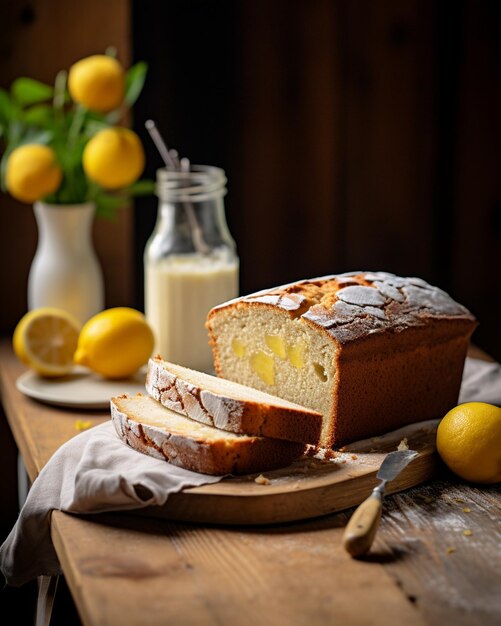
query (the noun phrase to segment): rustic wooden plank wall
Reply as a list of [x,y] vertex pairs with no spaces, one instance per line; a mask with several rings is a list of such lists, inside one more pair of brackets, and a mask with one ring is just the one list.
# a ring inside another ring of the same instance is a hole
[[[66,69],[78,59],[91,54],[102,53],[110,44],[117,48],[119,59],[127,66],[131,61],[130,12],[129,0],[91,0],[84,2],[76,0],[13,0],[2,4],[0,11],[0,87],[8,88],[14,79],[20,76],[28,76],[52,84],[59,69]],[[2,289],[2,304],[0,310],[0,332],[10,332],[27,308],[27,282],[30,265],[36,248],[37,234],[33,213],[30,207],[15,201],[3,193],[0,197],[0,266]],[[126,207],[120,212],[116,222],[96,221],[94,229],[94,239],[105,277],[106,301],[109,306],[130,304],[132,299],[132,245],[132,210]]]
[[340,195],[342,182],[341,140],[339,119],[341,114],[340,61],[338,6],[333,2],[323,1],[313,3],[291,2],[287,10],[283,3],[245,2],[240,16],[242,68],[241,85],[240,136],[237,140],[242,149],[237,159],[241,187],[235,210],[242,215],[243,225],[239,239],[239,247],[242,258],[242,281],[244,290],[251,290],[297,278],[306,277],[334,271],[340,267],[342,240]]
[[243,285],[251,289],[317,274],[363,268],[377,268],[432,278],[433,108],[433,25],[431,4],[414,1],[374,3],[364,1],[334,2],[328,0],[316,2],[269,3],[263,2],[244,3],[242,22],[242,64],[244,97],[242,101],[241,171],[245,172],[238,208],[248,221],[241,246],[245,264],[242,270]]
[[[476,314],[482,324],[473,338],[486,350],[501,360],[500,296],[492,281],[501,268],[500,111],[500,3],[464,0],[450,4],[424,0],[373,2],[369,0],[275,0],[250,0],[237,3],[167,2],[161,11],[145,15],[140,1],[135,3],[135,53],[160,63],[170,92],[160,104],[155,87],[135,112],[141,122],[152,110],[172,141],[194,159],[202,159],[225,168],[229,177],[228,217],[241,257],[241,293],[306,277],[357,269],[381,269],[425,278],[447,290]],[[140,232],[147,213],[141,209],[135,232]],[[138,239],[137,250],[142,250],[145,241]],[[165,41],[161,48],[156,42],[161,35]],[[141,301],[141,286],[135,294]]]
[[501,17],[500,3],[466,1],[450,4],[416,0],[376,2],[365,0],[267,3],[259,0],[243,3],[236,27],[241,36],[236,51],[241,69],[236,86],[238,129],[227,149],[232,169],[233,194],[228,199],[228,209],[237,215],[235,227],[242,259],[242,291],[246,292],[304,277],[363,268],[377,268],[422,277],[444,288],[470,308],[482,322],[474,339],[499,359],[501,355],[501,324],[498,317],[501,298],[492,287],[492,275],[501,269],[500,111],[501,85],[499,70]]
[[[161,161],[144,130],[144,120],[154,116],[169,142],[194,161],[223,166],[229,177],[228,220],[241,256],[241,293],[293,280],[332,272],[369,268],[419,275],[443,287],[472,309],[482,323],[474,338],[486,350],[501,360],[500,295],[491,282],[501,268],[500,112],[500,3],[463,0],[452,4],[417,0],[374,2],[367,0],[274,0],[233,0],[148,3],[120,1],[80,3],[59,0],[22,2],[16,0],[3,7],[0,23],[0,84],[4,86],[22,72],[51,81],[59,68],[114,42],[123,60],[145,59],[151,64],[146,88],[135,110],[135,127],[143,135],[148,155],[147,175],[153,176]],[[155,197],[137,203],[134,223],[126,210],[117,224],[98,223],[94,236],[106,272],[108,305],[130,302],[142,308],[142,254],[156,215]],[[1,331],[9,331],[26,307],[26,279],[37,238],[32,212],[6,197],[0,198],[0,264],[4,289],[10,296],[0,315]]]
[[407,275],[416,274],[432,278],[432,161],[428,156],[433,148],[433,118],[431,114],[433,91],[432,21],[429,4],[416,1],[373,3],[357,1],[345,4],[343,84],[346,118],[345,150],[346,158],[344,211],[346,215],[345,246],[343,262],[344,267],[381,268]]
[[501,360],[501,186],[501,2],[465,2],[461,27],[461,70],[458,81],[457,152],[452,180],[454,228],[451,250],[453,269],[451,279],[452,288],[458,297],[479,314],[480,325],[476,333],[477,340],[487,351],[492,344],[496,359]]

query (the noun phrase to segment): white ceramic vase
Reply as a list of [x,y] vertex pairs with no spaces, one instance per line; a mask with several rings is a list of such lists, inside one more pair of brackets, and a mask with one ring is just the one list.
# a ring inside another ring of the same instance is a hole
[[50,306],[63,309],[71,313],[83,323],[104,308],[104,284],[102,270],[93,245],[92,234],[92,227],[96,206],[92,203],[68,205],[54,205],[38,202],[33,205],[38,228],[38,246],[30,270],[28,281],[28,306],[30,310],[44,306]]

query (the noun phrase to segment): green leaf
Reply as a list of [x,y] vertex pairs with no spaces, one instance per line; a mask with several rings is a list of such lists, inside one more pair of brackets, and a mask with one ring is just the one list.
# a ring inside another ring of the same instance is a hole
[[20,140],[18,145],[32,144],[40,144],[47,145],[51,142],[53,137],[53,133],[49,130],[43,130],[35,128],[28,128]]
[[0,185],[2,192],[7,193],[6,179],[5,181],[6,176],[6,172],[8,159],[13,148],[6,150],[3,155],[0,161]]
[[24,106],[43,102],[52,98],[54,91],[52,87],[31,78],[25,77],[20,77],[14,81],[11,87],[11,92],[20,105]]
[[127,199],[120,196],[108,194],[101,192],[94,199],[96,203],[96,216],[102,218],[112,220],[116,218],[116,210],[126,205],[127,203]]
[[128,196],[138,196],[149,195],[155,192],[156,184],[153,180],[144,179],[139,181],[128,187],[124,189],[123,193]]
[[143,88],[146,79],[146,75],[148,70],[148,66],[146,62],[141,61],[132,66],[126,73],[125,86],[125,93],[124,102],[130,107],[136,102]]
[[7,126],[13,115],[13,107],[11,99],[9,94],[5,89],[0,89],[0,126],[5,127]]
[[102,123],[106,123],[106,120],[105,115],[96,111],[87,110],[86,114],[86,118],[91,121],[94,121]]
[[89,120],[85,125],[85,135],[89,138],[93,136],[102,130],[110,127],[110,124],[106,122],[102,122],[95,120]]
[[10,148],[13,149],[19,144],[22,138],[22,135],[24,131],[24,127],[20,121],[14,118],[9,125],[8,132],[8,143]]
[[64,105],[68,100],[69,96],[66,85],[67,85],[67,77],[68,75],[66,70],[60,70],[57,74],[55,79],[55,83],[53,91],[53,107],[62,113]]
[[26,109],[23,116],[23,121],[27,124],[42,127],[49,127],[53,124],[54,116],[53,109],[50,105],[39,104]]
[[83,177],[83,172],[81,162],[83,149],[81,141],[70,147],[66,142],[61,140],[61,137],[57,137],[52,144],[52,147],[56,154],[58,161],[63,169],[68,180],[68,183],[72,188],[75,183],[75,177]]
[[108,126],[113,126],[118,124],[124,115],[124,110],[119,108],[107,114],[105,119]]

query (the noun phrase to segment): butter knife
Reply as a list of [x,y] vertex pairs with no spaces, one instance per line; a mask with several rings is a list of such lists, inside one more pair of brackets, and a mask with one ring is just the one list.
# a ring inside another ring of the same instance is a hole
[[417,456],[418,452],[411,450],[399,450],[387,454],[380,467],[376,477],[380,482],[365,501],[360,504],[351,517],[345,529],[343,536],[343,546],[350,555],[354,557],[361,556],[369,551],[374,539],[381,516],[383,499],[388,481],[394,480],[403,469]]

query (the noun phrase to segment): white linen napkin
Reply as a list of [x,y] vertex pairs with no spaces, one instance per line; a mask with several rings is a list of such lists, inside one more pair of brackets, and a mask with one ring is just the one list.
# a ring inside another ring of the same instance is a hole
[[461,388],[458,403],[471,402],[476,401],[488,403],[501,407],[501,364],[467,357],[465,364]]
[[220,481],[222,477],[201,474],[180,468],[164,461],[139,453],[126,445],[119,439],[111,420],[73,437],[56,451],[34,481],[15,525],[0,549],[0,568],[8,585],[19,586],[40,575],[56,575],[62,573],[50,536],[50,516],[53,509],[77,514],[137,509],[165,503],[169,495],[187,488]]
[[[119,441],[111,420],[74,437],[56,451],[34,482],[14,527],[0,549],[0,568],[8,585],[19,586],[40,575],[56,575],[62,573],[50,536],[50,514],[53,509],[79,514],[138,509],[165,503],[169,495],[185,488],[218,482],[222,478],[192,472],[139,453]],[[501,406],[501,364],[467,358],[459,402],[482,401]]]

